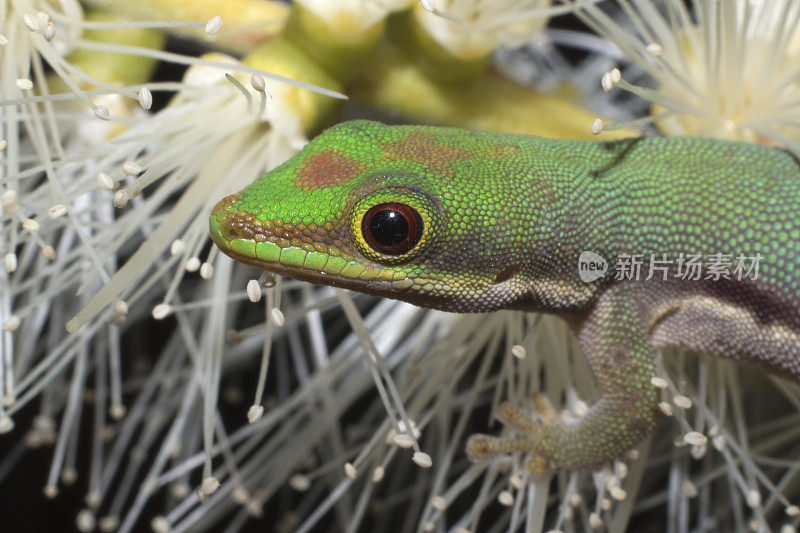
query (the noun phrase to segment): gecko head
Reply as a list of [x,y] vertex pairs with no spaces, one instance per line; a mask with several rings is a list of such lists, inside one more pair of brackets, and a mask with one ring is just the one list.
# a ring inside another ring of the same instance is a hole
[[210,217],[210,235],[222,251],[233,258],[268,271],[304,280],[407,301],[418,305],[452,311],[485,311],[508,306],[519,286],[513,282],[521,267],[511,251],[508,222],[517,214],[488,212],[480,206],[490,204],[497,193],[479,179],[464,180],[460,178],[477,150],[485,149],[474,133],[424,127],[388,126],[369,121],[355,121],[336,125],[313,140],[296,155],[243,190],[218,202]]

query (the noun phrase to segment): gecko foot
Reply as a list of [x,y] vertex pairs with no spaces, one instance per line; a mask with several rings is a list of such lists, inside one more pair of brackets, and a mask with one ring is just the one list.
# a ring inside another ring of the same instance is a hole
[[538,476],[545,476],[553,472],[555,466],[552,457],[541,444],[547,439],[547,430],[556,424],[557,414],[548,399],[537,392],[533,398],[534,407],[540,421],[535,421],[515,406],[508,402],[504,402],[497,409],[494,416],[504,424],[516,430],[522,435],[503,438],[480,434],[473,435],[468,439],[466,451],[471,460],[477,461],[487,460],[502,455],[514,453],[526,453],[528,461],[528,468],[531,473]]

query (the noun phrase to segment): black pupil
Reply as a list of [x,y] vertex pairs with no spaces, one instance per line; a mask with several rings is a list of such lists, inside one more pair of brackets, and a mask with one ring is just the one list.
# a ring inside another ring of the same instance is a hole
[[397,211],[392,209],[385,209],[375,213],[370,222],[370,229],[373,239],[384,246],[394,246],[402,242],[407,238],[409,230],[409,224],[404,215]]

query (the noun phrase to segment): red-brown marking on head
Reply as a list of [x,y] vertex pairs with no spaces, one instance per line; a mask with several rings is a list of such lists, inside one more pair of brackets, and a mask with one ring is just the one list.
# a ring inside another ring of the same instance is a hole
[[497,143],[489,146],[485,151],[485,157],[504,160],[507,159],[519,157],[523,151],[522,147],[517,144],[509,143]]
[[392,161],[403,160],[410,160],[426,166],[438,174],[448,176],[453,176],[455,171],[452,165],[452,161],[464,159],[473,156],[472,152],[461,147],[438,143],[430,131],[413,131],[403,138],[391,143],[386,143],[382,145],[385,151],[383,157]]
[[341,185],[356,177],[366,168],[353,158],[332,147],[310,156],[298,170],[293,181],[295,185],[303,190],[313,190]]

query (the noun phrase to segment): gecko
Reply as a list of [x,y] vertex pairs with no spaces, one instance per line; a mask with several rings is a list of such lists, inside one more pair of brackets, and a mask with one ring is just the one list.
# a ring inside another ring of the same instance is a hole
[[419,306],[459,313],[486,312],[509,309],[549,313],[564,319],[575,334],[602,395],[577,420],[561,420],[541,395],[534,401],[538,412],[531,416],[507,402],[500,405],[495,415],[517,433],[509,438],[475,434],[467,442],[467,453],[474,461],[524,451],[531,471],[542,476],[563,469],[596,468],[621,455],[653,430],[661,417],[661,392],[654,383],[657,351],[669,345],[749,364],[800,383],[800,163],[789,151],[760,145],[702,138],[639,137],[607,142],[564,140],[426,126],[393,126],[359,119],[326,129],[290,159],[239,192],[220,200],[210,215],[210,236],[219,248],[234,259],[280,275],[405,301]]

